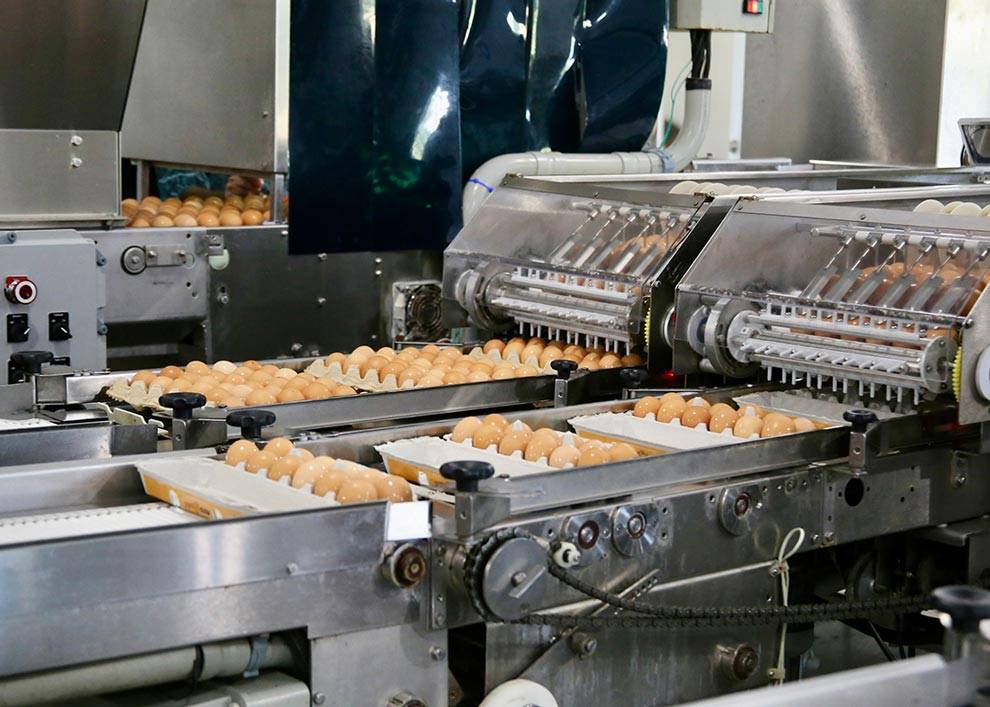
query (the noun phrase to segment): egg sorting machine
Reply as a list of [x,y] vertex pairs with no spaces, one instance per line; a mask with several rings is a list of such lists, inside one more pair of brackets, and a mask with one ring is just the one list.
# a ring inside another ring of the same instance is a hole
[[[389,618],[391,629],[357,630],[345,621],[325,630],[336,639],[310,641],[317,659],[341,660],[338,645],[358,646],[334,672],[303,675],[313,694],[384,704],[394,687],[432,703],[411,676],[427,674],[441,704],[448,661],[458,689],[475,698],[519,677],[543,686],[562,704],[659,701],[671,703],[764,684],[772,677],[799,675],[815,621],[870,619],[888,639],[928,646],[932,621],[912,614],[898,622],[897,611],[918,611],[929,588],[952,581],[978,582],[990,563],[984,544],[987,482],[977,471],[988,462],[986,408],[962,425],[963,405],[943,390],[864,412],[857,387],[815,394],[790,374],[786,382],[705,389],[708,401],[745,399],[827,417],[850,412],[852,426],[682,451],[626,462],[513,478],[471,478],[470,469],[451,470],[458,486],[434,504],[433,537],[422,549],[429,566],[416,591],[368,603],[366,581],[376,583],[383,552],[384,504],[144,531],[121,536],[92,534],[0,550],[13,569],[30,567],[30,552],[62,552],[74,594],[64,606],[81,605],[95,580],[69,560],[79,547],[101,548],[100,557],[157,557],[149,546],[124,554],[116,542],[183,537],[182,547],[246,547],[229,535],[277,525],[276,536],[258,535],[257,546],[281,547],[315,517],[332,523],[362,509],[379,514],[366,526],[375,542],[351,580],[361,588],[346,605]],[[984,221],[863,207],[753,201],[731,211],[685,277],[679,297],[692,297],[711,258],[721,257],[724,239],[746,234],[774,234],[774,253],[784,256],[807,223],[876,231],[937,229],[935,252],[959,241],[977,246],[990,236]],[[300,601],[269,613],[249,611],[244,626],[172,614],[163,634],[97,642],[67,643],[58,661],[4,662],[7,674],[306,625],[327,609]],[[4,514],[16,516],[51,511],[52,484],[59,481],[64,506],[116,506],[140,500],[132,459],[8,469],[12,490]],[[442,421],[317,436],[305,443],[313,452],[377,464],[376,447],[393,440],[448,432],[453,423]],[[629,410],[631,400],[518,412],[514,418],[563,430],[576,416]],[[2,617],[12,630],[54,630],[38,615],[49,606],[23,601]],[[257,607],[264,592],[296,577],[274,561],[264,580],[243,588],[244,606]],[[130,617],[132,596],[103,596],[98,613],[106,626]],[[789,275],[790,261],[781,256],[774,267],[757,259],[739,266],[741,282],[758,265],[767,282]],[[387,672],[409,683],[364,681],[371,663],[378,681],[386,658],[374,664],[381,640],[390,640]],[[785,538],[797,526],[805,534],[786,566],[776,559]],[[134,567],[122,561],[101,574],[123,588]],[[142,583],[140,605],[168,607],[172,600]],[[975,381],[979,365],[964,357],[951,363],[960,380]],[[185,600],[213,602],[212,586],[190,585]],[[635,616],[643,606],[688,606],[692,611]],[[781,609],[780,575],[786,569],[793,610]],[[971,346],[976,322],[958,321],[964,351]],[[691,338],[674,336],[674,362],[691,350]],[[225,581],[243,553],[220,556]],[[783,665],[779,661],[781,619],[789,619]],[[308,425],[303,418],[282,430],[301,435]],[[866,370],[865,377],[885,386],[885,372]],[[291,559],[317,551],[301,541]],[[751,288],[731,294],[760,301]],[[337,557],[322,567],[329,573],[340,567]],[[565,389],[583,377],[569,381],[548,383]],[[986,304],[981,294],[967,316]],[[107,636],[95,622],[79,624]],[[647,669],[661,656],[665,670]],[[537,190],[533,199],[555,198]],[[192,532],[211,536],[192,542]],[[745,617],[728,610],[750,608]]]

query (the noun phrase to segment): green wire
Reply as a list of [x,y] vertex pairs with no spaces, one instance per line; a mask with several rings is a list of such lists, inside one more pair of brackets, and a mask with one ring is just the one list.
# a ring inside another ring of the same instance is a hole
[[672,128],[674,112],[676,104],[677,96],[684,84],[682,80],[683,74],[689,69],[692,64],[690,59],[680,71],[677,75],[674,81],[674,87],[671,97],[671,104],[669,118],[665,131],[662,138],[659,143],[659,147],[665,146]]

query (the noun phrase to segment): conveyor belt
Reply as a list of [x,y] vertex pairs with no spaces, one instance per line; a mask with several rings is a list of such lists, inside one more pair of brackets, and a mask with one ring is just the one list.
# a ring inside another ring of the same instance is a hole
[[91,509],[0,519],[0,546],[86,535],[109,533],[201,521],[197,516],[163,503],[145,503],[118,507]]

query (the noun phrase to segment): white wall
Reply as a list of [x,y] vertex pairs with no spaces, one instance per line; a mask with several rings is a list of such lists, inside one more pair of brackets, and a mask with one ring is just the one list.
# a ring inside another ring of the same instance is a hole
[[990,118],[990,67],[986,52],[990,44],[990,0],[948,0],[942,66],[942,81],[938,120],[938,142],[936,158],[937,166],[958,166],[962,146],[962,139],[958,129],[958,119],[963,118]]

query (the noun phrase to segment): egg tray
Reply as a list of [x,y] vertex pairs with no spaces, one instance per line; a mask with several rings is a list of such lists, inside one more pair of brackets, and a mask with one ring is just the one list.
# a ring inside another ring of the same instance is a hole
[[[320,379],[328,379],[338,384],[348,385],[357,389],[369,392],[390,392],[421,387],[410,381],[400,386],[394,373],[387,375],[384,380],[380,380],[376,369],[372,369],[362,376],[358,366],[352,364],[345,371],[339,363],[335,362],[327,366],[323,357],[309,365],[304,371]],[[466,356],[475,360],[488,359],[495,363],[509,363],[515,368],[528,365],[545,375],[555,373],[549,365],[541,367],[536,357],[531,356],[525,361],[521,361],[518,355],[513,353],[503,358],[500,352],[494,350],[484,354],[482,347],[474,347]]]
[[[128,404],[137,410],[143,411],[148,410],[156,412],[166,412],[167,408],[160,405],[157,399],[166,392],[162,386],[153,385],[149,388],[146,384],[140,381],[133,383],[128,382],[124,377],[115,381],[105,392],[106,396],[114,401]],[[213,403],[207,401],[207,407],[216,407]]]
[[155,459],[138,461],[135,465],[140,474],[145,491],[148,495],[201,517],[214,520],[252,515],[331,507],[339,505],[336,501],[279,483],[258,474],[250,474],[215,459],[186,457],[180,460],[170,459]]
[[[746,438],[735,436],[730,427],[718,433],[709,431],[703,423],[692,428],[681,425],[679,417],[667,422],[658,421],[654,413],[649,413],[644,417],[635,416],[631,410],[623,413],[610,412],[573,418],[567,422],[582,436],[613,442],[627,442],[642,451],[644,445],[655,448],[657,453],[689,450],[740,443],[762,438],[756,433]],[[765,405],[766,399],[761,397],[759,403],[749,400],[754,396],[743,396],[734,400],[741,405],[748,403],[760,405],[766,412],[780,412],[793,415],[806,413],[790,413]],[[814,414],[814,423],[827,422],[829,427],[847,423],[824,419],[821,415]]]
[[494,444],[483,450],[475,448],[470,438],[458,444],[445,437],[417,437],[390,442],[376,446],[376,450],[382,457],[389,472],[403,477],[412,483],[424,486],[451,483],[438,472],[441,465],[453,461],[483,461],[492,464],[496,476],[503,475],[514,477],[561,470],[548,464],[545,457],[535,462],[524,460],[520,451],[509,455],[500,454]]

